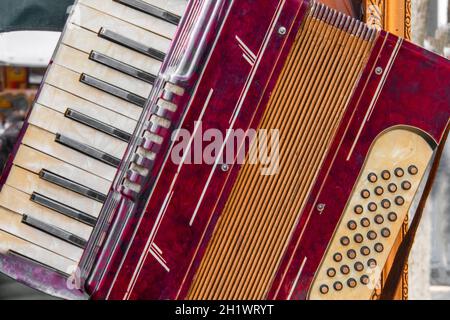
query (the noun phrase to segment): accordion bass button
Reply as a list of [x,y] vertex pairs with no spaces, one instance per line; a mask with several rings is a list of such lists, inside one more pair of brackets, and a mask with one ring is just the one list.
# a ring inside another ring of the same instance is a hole
[[363,242],[364,238],[363,235],[359,234],[356,234],[354,237],[354,241],[359,244]]
[[378,236],[376,232],[374,231],[369,231],[367,235],[368,239],[371,240],[375,240]]
[[358,272],[362,272],[364,270],[364,266],[363,263],[360,262],[356,262],[354,265],[354,269]]
[[366,189],[361,192],[361,197],[365,199],[368,199],[370,196],[371,195],[369,190]]
[[398,217],[396,213],[395,212],[391,212],[390,214],[389,212],[388,218],[390,222],[394,222],[397,221]]
[[383,230],[382,228],[381,235],[385,238],[389,238],[391,234],[391,232],[388,228],[384,228]]
[[393,193],[397,192],[398,188],[396,184],[392,183],[390,184],[389,184],[388,188],[389,192]]
[[364,208],[360,205],[358,205],[354,207],[354,212],[359,215],[363,213],[364,212]]
[[380,225],[384,223],[384,217],[381,215],[377,215],[374,220],[376,224],[379,224]]
[[343,258],[342,255],[343,254],[337,253],[333,256],[334,261],[337,262],[341,262]]
[[384,190],[383,187],[379,186],[380,187],[376,187],[375,190],[375,194],[379,196],[383,195],[384,194]]
[[402,186],[402,189],[406,191],[408,191],[412,188],[412,184],[408,181],[404,181],[401,186]]
[[385,179],[386,181],[390,179],[391,178],[391,174],[388,170],[384,170],[381,175],[384,181]]
[[347,225],[349,229],[353,231],[357,229],[357,224],[356,222],[352,220],[353,221],[349,221]]
[[347,252],[347,257],[352,260],[356,258],[357,254],[355,250],[352,249]]
[[361,221],[361,227],[362,225],[365,229],[366,228],[370,226],[370,220],[367,218],[363,218]]
[[412,166],[409,166],[408,171],[410,175],[417,175],[419,172],[418,168],[414,165],[410,165]]
[[378,181],[378,176],[374,173],[370,173],[368,176],[368,181],[372,183],[374,183]]
[[391,202],[389,200],[385,199],[386,200],[383,200],[381,204],[384,209],[389,209],[391,206]]
[[325,294],[329,293],[329,287],[326,285],[322,285],[320,288],[320,290],[321,294]]
[[396,196],[395,203],[399,206],[403,206],[405,203],[405,199],[403,197],[399,196],[397,198]]
[[329,268],[327,271],[327,273],[328,277],[333,278],[335,275],[336,277],[336,270],[333,268]]
[[378,264],[378,262],[374,259],[370,259],[367,263],[368,267],[371,268],[376,268]]
[[345,265],[341,267],[340,270],[343,275],[348,275],[350,272],[350,267],[349,267],[346,265]]
[[403,169],[401,168],[396,168],[394,173],[395,173],[396,176],[400,178],[404,176],[405,173]]
[[370,253],[371,252],[369,248],[365,246],[361,248],[361,254],[364,256],[368,256]]
[[364,276],[361,276],[360,280],[361,284],[366,285],[368,285],[370,281],[370,278],[366,275],[362,275]]
[[370,202],[372,203],[369,203],[368,208],[370,212],[375,212],[378,208],[378,207],[374,202]]
[[352,278],[347,281],[347,285],[351,288],[355,288],[357,285],[357,281],[354,279]]
[[348,246],[350,243],[350,239],[347,237],[342,237],[341,240],[341,244],[344,246]]
[[379,243],[378,243],[374,246],[374,250],[378,253],[382,253],[384,251],[384,247],[383,244]]
[[338,281],[333,284],[333,288],[337,291],[341,291],[343,288],[343,286],[341,282]]

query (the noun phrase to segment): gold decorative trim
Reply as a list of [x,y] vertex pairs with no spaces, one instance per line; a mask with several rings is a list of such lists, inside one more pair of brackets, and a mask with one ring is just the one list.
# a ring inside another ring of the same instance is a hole
[[383,0],[363,0],[364,10],[364,17],[366,23],[379,29],[383,29],[395,34],[406,39],[411,39],[411,0],[397,0],[393,1]]
[[[412,18],[412,4],[411,0],[397,0],[393,1],[383,0],[363,0],[364,12],[364,18],[366,23],[379,29],[383,29],[406,39],[411,40],[412,36],[411,32]],[[403,273],[401,287],[396,298],[403,300],[408,300],[408,265],[406,265]],[[407,216],[403,225],[401,233],[398,238],[398,244],[401,242],[409,227],[409,217]],[[381,285],[382,287],[391,267],[391,260],[390,258],[382,275]],[[377,291],[374,295],[373,299],[378,299],[381,292]],[[393,250],[392,258],[395,254],[397,250]]]
[[379,30],[384,29],[385,25],[385,0],[363,0],[365,1],[364,5],[365,11],[365,21],[367,24],[376,28]]
[[411,0],[405,0],[405,9],[404,26],[405,34],[404,38],[410,40],[412,39],[412,35],[411,31],[412,27],[412,4]]

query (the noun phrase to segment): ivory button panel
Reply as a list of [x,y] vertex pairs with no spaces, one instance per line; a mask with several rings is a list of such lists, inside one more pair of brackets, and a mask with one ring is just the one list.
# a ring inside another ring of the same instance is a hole
[[[415,196],[432,156],[433,151],[427,142],[420,136],[414,132],[402,129],[394,129],[379,137],[372,147],[363,170],[320,268],[310,291],[310,298],[322,300],[327,299],[360,299],[367,300],[371,298],[374,290],[380,279],[380,275]],[[326,215],[326,209],[322,214]]]

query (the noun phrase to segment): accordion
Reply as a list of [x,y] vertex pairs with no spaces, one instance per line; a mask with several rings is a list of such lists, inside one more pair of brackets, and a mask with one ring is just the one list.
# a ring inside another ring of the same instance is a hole
[[312,0],[77,0],[19,140],[2,174],[0,198],[0,271],[25,284],[55,296],[74,299],[371,299],[404,221],[427,179],[438,148],[444,144],[450,116],[450,61],[384,31],[375,29]]

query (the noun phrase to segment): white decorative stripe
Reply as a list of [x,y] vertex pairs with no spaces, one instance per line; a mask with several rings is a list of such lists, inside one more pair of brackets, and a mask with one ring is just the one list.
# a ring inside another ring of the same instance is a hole
[[252,66],[254,66],[254,61],[252,61],[248,55],[244,54],[243,55],[244,59]]
[[255,61],[257,57],[256,58],[256,54],[254,54],[242,40],[236,35],[235,37],[238,42],[241,49],[250,57],[252,61]]
[[154,243],[152,243],[152,245],[158,253],[162,255],[162,250]]
[[396,59],[402,44],[403,40],[399,38],[389,60],[387,67],[383,76],[378,86],[374,96],[364,118],[354,142],[346,160],[349,161],[359,140],[366,123],[368,123],[377,103],[383,88],[389,75],[393,65]]
[[161,259],[153,250],[150,250],[150,252],[153,256],[161,265],[167,272],[170,272],[170,270],[166,264]]
[[291,300],[292,294],[293,296],[294,291],[296,288],[301,275],[305,265],[307,261],[307,257],[305,257],[300,268],[293,284],[292,285],[291,289],[288,296],[287,300]]

